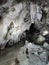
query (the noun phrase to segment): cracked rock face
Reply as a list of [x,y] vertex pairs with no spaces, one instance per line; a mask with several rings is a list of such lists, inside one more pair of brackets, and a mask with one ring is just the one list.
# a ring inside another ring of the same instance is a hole
[[[42,12],[39,6],[38,5],[34,4],[32,2],[28,2],[28,3],[24,2],[23,3],[19,3],[12,6],[12,5],[10,6],[10,3],[12,3],[12,0],[9,1],[8,2],[11,2],[9,3],[9,6],[7,6],[8,5],[8,3],[5,4],[1,8],[0,16],[2,16],[2,20],[0,21],[0,44],[4,44],[5,43],[6,44],[7,41],[9,41],[10,39],[14,40],[16,42],[20,41],[19,35],[21,35],[25,30],[29,30],[29,27],[30,27],[31,23],[34,23],[35,20],[39,20],[39,22],[42,16]],[[6,11],[9,11],[6,13]],[[41,12],[39,13],[39,12]],[[29,3],[30,3],[30,4]],[[7,7],[8,7],[8,8]],[[29,7],[29,8],[28,8]],[[6,8],[7,8],[7,9]]]

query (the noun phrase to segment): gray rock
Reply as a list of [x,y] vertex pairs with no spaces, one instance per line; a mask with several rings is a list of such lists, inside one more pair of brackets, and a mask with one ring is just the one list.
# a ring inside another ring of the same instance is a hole
[[43,46],[45,48],[49,50],[49,45],[46,41]]
[[45,40],[45,38],[41,35],[39,35],[37,39],[37,43],[39,44],[43,44],[43,43]]
[[[26,45],[25,46],[21,48],[21,50],[18,55],[18,59],[20,60],[20,65],[46,65],[47,64],[47,60],[48,56],[46,51],[44,49],[37,45],[37,47],[35,44],[31,43],[28,43],[26,40]],[[28,55],[26,55],[25,50],[26,52],[26,48],[28,48]],[[38,54],[39,51],[40,54]],[[23,52],[25,53],[22,53]]]

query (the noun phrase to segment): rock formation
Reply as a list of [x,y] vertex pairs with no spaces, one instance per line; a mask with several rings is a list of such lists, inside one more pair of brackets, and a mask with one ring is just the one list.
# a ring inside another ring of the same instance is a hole
[[[16,65],[17,62],[17,65],[47,65],[49,64],[49,59],[48,61],[49,53],[49,1],[47,0],[0,0],[0,51],[1,49],[4,55],[4,51],[2,50],[6,49],[6,50],[12,47],[12,48],[16,46],[16,48],[20,46],[22,48],[20,49],[19,47],[18,55],[15,51],[14,54],[15,52],[14,56],[14,59],[12,56],[11,60],[12,59],[9,65],[15,65]],[[18,57],[18,59],[15,55],[16,53]],[[0,63],[2,65],[4,64],[5,65],[4,63]],[[0,54],[1,55],[2,55],[1,51]],[[4,59],[3,61],[5,62]],[[10,56],[9,54],[8,56]],[[12,64],[11,63],[12,61]]]

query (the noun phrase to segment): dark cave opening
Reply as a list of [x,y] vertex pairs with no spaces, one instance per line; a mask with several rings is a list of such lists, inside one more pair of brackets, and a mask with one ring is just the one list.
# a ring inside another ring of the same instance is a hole
[[35,44],[35,41],[38,36],[40,32],[37,28],[36,28],[34,23],[33,22],[30,26],[29,30],[27,30],[25,31],[26,35],[26,40],[30,42],[34,42]]
[[32,23],[29,29],[30,34],[32,34],[40,32],[37,28],[36,28],[34,23]]

